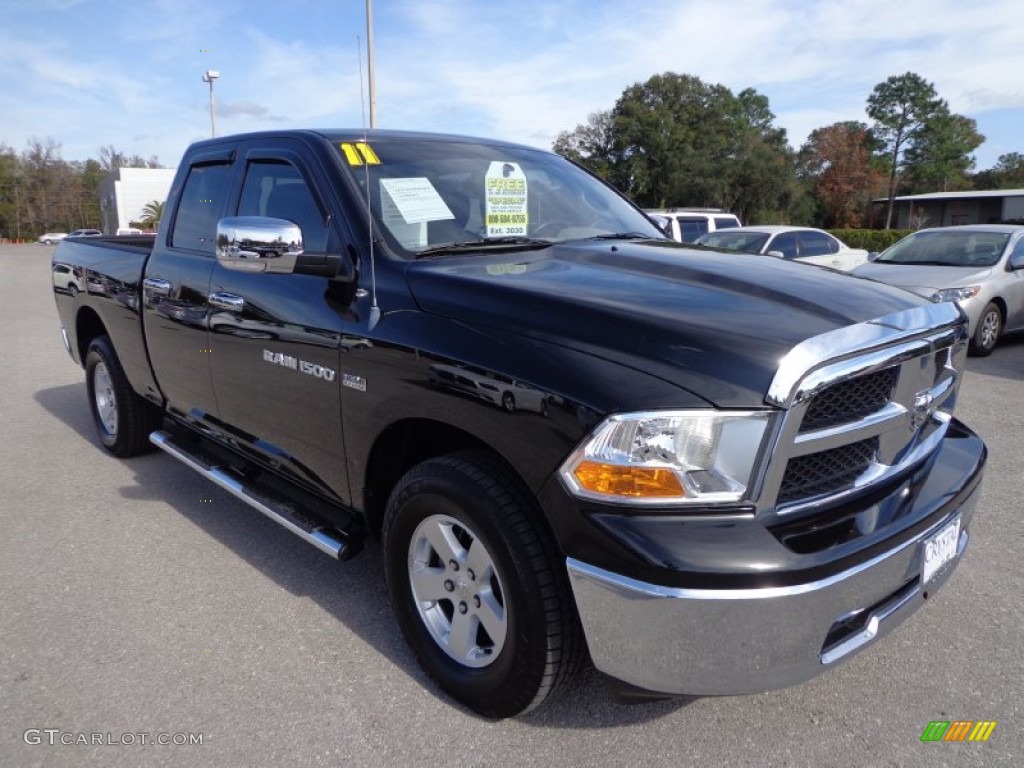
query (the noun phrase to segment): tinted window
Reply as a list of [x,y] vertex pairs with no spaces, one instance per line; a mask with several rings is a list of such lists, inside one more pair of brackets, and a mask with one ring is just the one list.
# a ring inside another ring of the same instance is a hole
[[781,234],[777,236],[768,244],[768,251],[777,251],[782,253],[784,258],[789,259],[796,258],[798,254],[797,235],[791,232]]
[[1018,242],[1011,255],[1009,261],[1009,265],[1014,268],[1024,268],[1024,237],[1018,241]]
[[738,227],[739,225],[738,221],[732,217],[718,217],[714,217],[716,229],[722,229]]
[[261,216],[285,219],[298,225],[302,232],[304,250],[317,253],[327,251],[327,229],[324,222],[325,218],[300,172],[293,165],[282,162],[256,162],[249,165],[243,186],[238,214],[244,216]]
[[799,236],[801,245],[801,256],[813,256],[826,255],[837,252],[838,248],[834,239],[824,233],[816,232],[801,232]]
[[683,242],[693,242],[699,237],[705,234],[709,231],[707,220],[703,218],[698,219],[678,217],[678,221],[681,232],[681,237]]
[[225,164],[196,166],[191,168],[183,189],[172,232],[171,244],[175,247],[202,251],[210,254],[214,254],[216,223],[223,211],[230,178],[231,167]]
[[703,236],[698,240],[698,244],[716,248],[723,248],[751,253],[760,253],[768,238],[768,234],[746,231],[724,232],[717,231]]

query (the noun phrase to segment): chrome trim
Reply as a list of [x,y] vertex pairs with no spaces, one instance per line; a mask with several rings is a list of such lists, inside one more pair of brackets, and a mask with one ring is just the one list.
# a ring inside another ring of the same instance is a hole
[[867,352],[919,336],[934,333],[936,329],[954,325],[962,319],[964,313],[953,303],[925,305],[831,331],[808,339],[795,346],[783,357],[766,397],[768,404],[784,407],[790,405],[797,385],[808,374],[829,361]]
[[216,258],[221,265],[230,270],[260,273],[274,273],[289,274],[294,271],[298,258],[303,252],[303,239],[300,227],[291,221],[278,218],[251,216],[224,217],[218,221],[216,232]]
[[[957,556],[929,585],[919,585],[923,561],[922,542],[959,514],[966,533],[979,495],[976,489],[962,504],[912,538],[875,557],[832,576],[793,586],[735,590],[668,587],[644,582],[570,558],[565,563],[593,662],[598,669],[613,677],[648,690],[672,694],[723,695],[759,692],[789,686],[809,679],[862,650],[900,624],[944,584],[960,563],[968,539],[963,537]],[[837,622],[859,614],[888,600],[852,638],[837,638],[837,645],[826,648],[824,642]]]
[[[798,433],[794,441],[795,449],[789,453],[791,457],[856,442],[877,435],[880,431],[896,424],[906,422],[908,410],[897,403],[890,402],[877,412],[858,421],[807,432]],[[806,447],[804,451],[799,450],[802,445]]]
[[190,468],[323,552],[337,559],[347,559],[349,554],[346,550],[347,544],[334,536],[326,528],[315,528],[308,531],[290,519],[291,510],[270,500],[264,498],[218,467],[207,465],[175,444],[169,433],[156,431],[149,435],[150,442]]
[[143,280],[144,291],[150,294],[159,295],[169,295],[172,289],[172,285],[170,281],[160,278],[148,277]]
[[234,312],[241,312],[244,310],[245,302],[244,298],[234,294],[223,292],[214,292],[209,295],[208,300],[210,306],[223,310]]
[[66,350],[69,355],[73,358],[73,355],[69,337],[66,329],[62,324],[61,329],[61,334],[63,343]]

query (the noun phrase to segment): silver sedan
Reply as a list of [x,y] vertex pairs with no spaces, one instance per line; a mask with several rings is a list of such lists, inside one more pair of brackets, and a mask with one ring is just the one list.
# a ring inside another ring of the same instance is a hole
[[969,317],[971,335],[970,352],[981,357],[990,354],[1003,332],[1024,330],[1024,225],[968,225],[928,229],[911,234],[886,250],[873,261],[854,270],[853,274],[903,288],[937,302],[952,301],[957,302]]

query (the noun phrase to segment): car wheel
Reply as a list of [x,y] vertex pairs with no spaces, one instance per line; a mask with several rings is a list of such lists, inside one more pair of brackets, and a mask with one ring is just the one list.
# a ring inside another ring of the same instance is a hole
[[505,392],[502,396],[502,406],[504,410],[510,413],[514,413],[516,409],[516,402],[514,396],[509,392]]
[[988,303],[978,320],[974,335],[971,341],[969,350],[973,356],[987,356],[992,352],[996,345],[1002,329],[1002,317],[999,307],[994,303]]
[[47,239],[43,241],[45,245],[51,245],[52,243],[53,242],[49,239]]
[[86,375],[89,403],[99,439],[105,448],[115,456],[126,458],[143,453],[150,449],[149,434],[161,425],[161,412],[153,405],[137,395],[131,387],[108,336],[99,336],[90,343],[86,357]]
[[424,668],[450,696],[484,717],[510,717],[538,707],[558,692],[577,669],[583,654],[583,640],[563,563],[526,490],[512,474],[482,453],[471,452],[432,458],[414,467],[397,483],[387,505],[382,534],[388,591],[402,632]]
[[77,287],[77,286],[73,285],[73,284],[68,287],[69,292],[72,297],[76,297],[79,291]]

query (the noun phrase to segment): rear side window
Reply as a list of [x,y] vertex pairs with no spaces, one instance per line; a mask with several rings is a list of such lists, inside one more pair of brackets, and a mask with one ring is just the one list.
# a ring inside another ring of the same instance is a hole
[[738,227],[739,223],[737,219],[731,216],[727,217],[720,217],[716,216],[714,218],[716,229],[724,229]]
[[783,254],[783,257],[787,259],[793,259],[797,257],[798,253],[797,238],[796,234],[790,232],[781,234],[774,238],[768,246],[768,251],[777,251]]
[[835,241],[830,237],[824,233],[812,232],[800,232],[801,256],[813,256],[826,255],[838,252],[838,247]]
[[227,164],[197,165],[191,168],[183,189],[175,218],[171,241],[173,247],[199,251],[213,255],[215,249],[216,224],[223,212],[230,179],[231,166]]
[[704,218],[687,218],[679,217],[678,220],[681,232],[681,238],[683,242],[693,242],[699,237],[705,234],[709,231],[707,220]]

